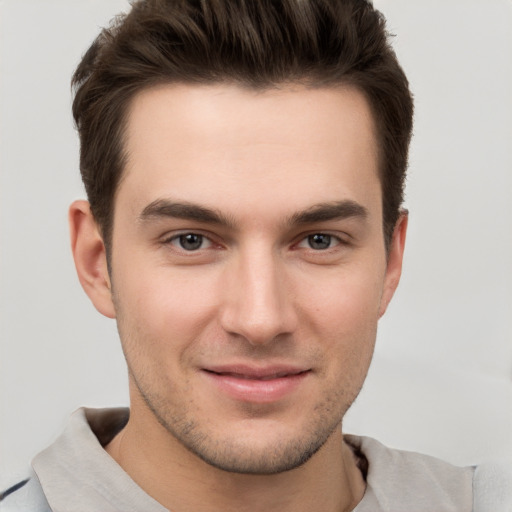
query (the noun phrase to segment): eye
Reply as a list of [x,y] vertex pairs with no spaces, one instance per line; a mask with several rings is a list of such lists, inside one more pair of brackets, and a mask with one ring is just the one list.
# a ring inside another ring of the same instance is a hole
[[309,235],[301,241],[298,245],[300,247],[304,247],[319,251],[329,249],[340,244],[341,242],[339,238],[332,235],[327,234],[323,233],[316,233]]
[[204,236],[200,234],[189,232],[191,233],[183,233],[175,236],[170,239],[169,242],[176,247],[183,250],[188,251],[196,251],[200,249],[204,249],[210,247],[212,243],[209,239]]

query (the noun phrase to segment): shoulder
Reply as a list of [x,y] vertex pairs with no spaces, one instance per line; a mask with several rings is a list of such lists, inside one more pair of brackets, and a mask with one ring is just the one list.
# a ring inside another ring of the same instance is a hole
[[430,512],[434,509],[438,512],[471,512],[473,508],[473,482],[475,467],[457,467],[434,457],[417,453],[389,448],[372,438],[353,436],[345,436],[346,442],[364,455],[368,462],[367,489],[364,499],[356,510],[362,512],[373,510],[396,512],[408,512],[412,510],[420,512]]
[[0,512],[52,512],[46,499],[38,479],[34,472],[30,472],[25,479],[17,482],[8,488],[0,491]]
[[483,512],[512,511],[512,459],[510,454],[506,454],[504,459],[493,461],[488,461],[476,467],[474,478],[474,512]]

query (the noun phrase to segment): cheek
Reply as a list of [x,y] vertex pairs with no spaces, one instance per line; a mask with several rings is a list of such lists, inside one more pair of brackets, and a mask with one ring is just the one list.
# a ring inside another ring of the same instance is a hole
[[[122,338],[129,350],[139,350],[142,345],[146,353],[164,360],[169,359],[178,352],[182,352],[182,357],[186,357],[186,351],[207,327],[215,315],[218,288],[213,275],[196,276],[197,272],[190,268],[178,270],[162,267],[149,267],[132,262],[132,265],[117,266],[113,281],[117,319]],[[129,268],[137,269],[137,272],[128,272]],[[140,348],[131,347],[135,342]]]
[[300,294],[303,298],[303,307],[311,321],[324,328],[339,333],[341,336],[374,327],[379,317],[379,309],[383,283],[384,271],[372,271],[367,265],[358,268],[337,269],[330,273],[307,280],[303,278],[300,287]]
[[316,280],[316,286],[309,286],[301,313],[304,328],[310,331],[319,342],[324,355],[330,360],[326,368],[329,374],[329,378],[339,383],[343,381],[346,387],[357,388],[362,382],[370,364],[376,337],[382,281],[381,274],[368,272],[368,266],[365,272],[355,272],[353,268],[349,271],[337,273],[322,283]]

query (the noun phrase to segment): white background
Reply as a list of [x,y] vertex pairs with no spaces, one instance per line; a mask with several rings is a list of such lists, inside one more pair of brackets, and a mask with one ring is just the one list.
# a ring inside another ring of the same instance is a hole
[[[394,46],[410,80],[416,100],[416,119],[407,196],[410,226],[403,279],[393,304],[381,324],[376,354],[365,388],[346,420],[345,431],[375,436],[391,446],[427,452],[461,465],[512,454],[512,4],[511,0],[381,0],[375,2],[388,18],[389,28],[396,35]],[[61,430],[69,413],[79,406],[106,406],[127,404],[127,378],[115,326],[92,308],[76,279],[69,249],[66,214],[69,202],[83,195],[78,168],[78,145],[71,118],[69,81],[72,71],[101,26],[128,4],[122,0],[0,0],[0,400],[0,488],[12,482],[25,468],[32,455],[51,442]]]

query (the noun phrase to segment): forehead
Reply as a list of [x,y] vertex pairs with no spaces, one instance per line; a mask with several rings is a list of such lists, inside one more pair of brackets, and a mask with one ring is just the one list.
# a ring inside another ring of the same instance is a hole
[[133,209],[140,209],[156,199],[170,197],[180,200],[198,202],[210,207],[236,210],[251,203],[271,203],[275,212],[281,207],[283,215],[307,207],[309,203],[355,199],[369,206],[381,207],[374,122],[367,102],[362,94],[351,88],[309,88],[293,86],[257,91],[230,85],[195,85],[173,84],[153,88],[139,93],[131,104],[127,125],[125,147],[128,159],[125,174],[118,192],[125,195]]

